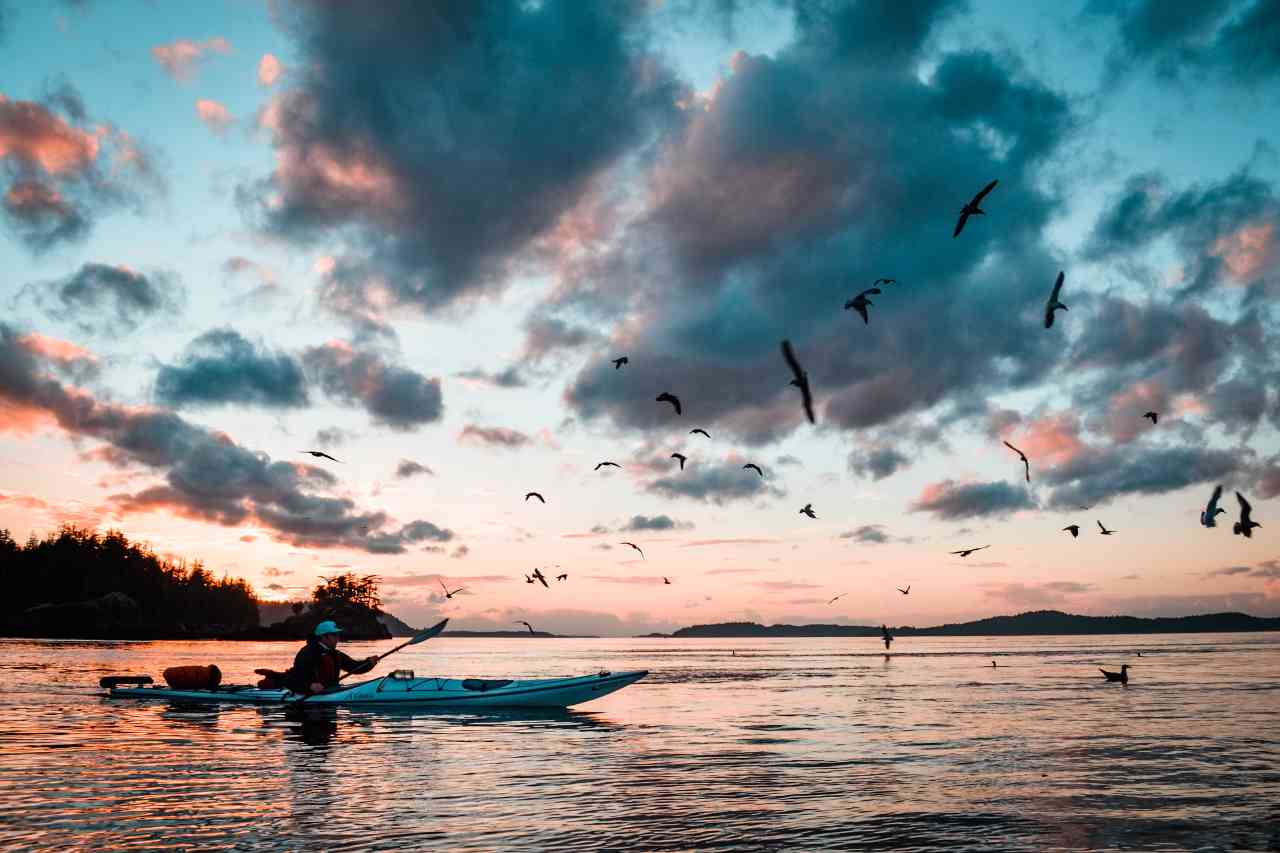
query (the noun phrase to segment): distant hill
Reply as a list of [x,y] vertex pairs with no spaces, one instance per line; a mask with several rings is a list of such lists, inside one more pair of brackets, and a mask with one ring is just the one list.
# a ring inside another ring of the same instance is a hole
[[[1180,617],[1084,616],[1049,610],[1044,610],[931,627],[897,626],[890,629],[896,636],[999,636],[1247,632],[1280,630],[1280,618],[1262,618],[1240,613],[1220,613]],[[880,626],[853,626],[828,624],[790,625],[784,624],[767,626],[751,622],[732,622],[690,626],[673,632],[672,637],[820,637],[837,636],[862,637],[879,636]]]
[[527,630],[511,631],[491,631],[445,630],[440,636],[467,637],[517,638],[597,638],[591,635],[561,635],[540,631],[531,633]]

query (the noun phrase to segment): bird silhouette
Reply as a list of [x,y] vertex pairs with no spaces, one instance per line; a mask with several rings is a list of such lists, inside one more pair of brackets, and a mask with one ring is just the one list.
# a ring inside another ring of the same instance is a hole
[[756,471],[760,477],[763,477],[763,472],[759,466],[754,463],[747,463],[742,466],[743,469],[752,469]]
[[807,373],[799,364],[789,340],[782,340],[781,345],[782,355],[794,375],[790,384],[799,388],[802,395],[802,402],[805,413],[811,424],[816,422],[813,409],[811,390]]
[[567,573],[563,573],[556,576],[556,581],[566,581],[568,576]]
[[621,468],[620,465],[611,461],[603,461],[598,463],[593,470],[598,470],[602,467],[610,467]]
[[1101,535],[1111,535],[1118,531],[1115,530],[1110,530],[1105,527],[1100,520],[1097,520]]
[[532,584],[536,583],[535,579],[526,573],[524,576],[526,584]]
[[1062,528],[1062,531],[1070,532],[1073,538],[1078,538],[1079,532],[1079,525],[1072,524]]
[[1055,313],[1056,310],[1068,310],[1067,306],[1059,301],[1059,294],[1064,282],[1064,272],[1060,271],[1057,278],[1050,296],[1046,304],[1044,315],[1044,326],[1047,330],[1053,326]]
[[521,620],[517,620],[514,624],[520,624],[525,625],[531,635],[535,633],[532,625],[526,621]]
[[670,457],[678,460],[680,468],[680,470],[683,470],[685,462],[688,458],[684,455],[677,452],[671,454]]
[[811,503],[807,503],[804,507],[799,510],[799,514],[803,514],[812,519],[816,519],[817,518]]
[[670,585],[671,581],[667,577],[663,577],[664,586],[665,585]]
[[900,588],[896,588],[900,593],[904,595],[908,595],[912,586],[908,584],[908,587],[904,589]]
[[545,577],[538,568],[535,568],[532,573],[532,577],[543,585],[545,589],[550,587]]
[[680,400],[674,395],[667,392],[663,392],[654,399],[658,402],[670,402],[674,408],[677,415],[682,415],[682,406]]
[[882,639],[886,650],[888,650],[894,639],[893,636],[886,626],[882,624]]
[[1127,669],[1129,668],[1127,664],[1123,664],[1120,672],[1113,672],[1098,668],[1107,682],[1119,682],[1127,685],[1128,680]]
[[1252,529],[1263,526],[1259,523],[1252,521],[1251,516],[1252,508],[1248,501],[1237,491],[1236,496],[1240,506],[1240,516],[1239,521],[1233,524],[1233,533],[1248,538],[1252,538]]
[[845,302],[844,309],[846,310],[855,309],[864,320],[864,324],[869,324],[869,315],[867,309],[875,304],[866,298],[869,295],[878,295],[882,293],[881,289],[874,287],[863,291],[853,298]]
[[636,544],[629,542],[621,542],[618,544],[626,545],[632,548],[637,551],[641,555],[642,559],[645,559],[643,551]]
[[616,370],[620,369],[624,365],[629,363],[629,359],[626,355],[612,360]]
[[987,544],[986,546],[982,546],[954,551],[949,553],[953,555],[957,555],[963,558],[977,551],[991,547]]
[[450,592],[441,580],[440,583],[446,599],[452,599],[453,596],[465,590],[465,588],[459,588]]
[[545,504],[546,502],[544,497],[540,493],[536,492],[530,492],[525,495],[525,501],[527,502],[530,498],[535,497],[541,502]]
[[848,594],[846,593],[841,593],[829,599],[828,604],[831,604]]
[[1144,413],[1142,417],[1146,418],[1151,420],[1153,426],[1158,424],[1159,413],[1155,411],[1149,411]]
[[712,438],[707,431],[701,428],[696,428],[691,430],[690,429],[690,434],[700,434],[708,438]]
[[302,450],[301,453],[308,454],[316,458],[321,458],[330,460],[336,463],[343,464],[341,461],[322,451],[310,450]]
[[877,278],[873,284],[873,285],[888,284],[897,283],[897,280],[893,278]]
[[964,228],[969,217],[973,215],[984,215],[985,211],[981,209],[980,205],[985,197],[997,186],[999,180],[994,180],[979,192],[967,203],[963,206],[953,234],[953,238],[957,237]]
[[1029,468],[1029,461],[1025,453],[1012,445],[1008,441],[1003,441],[1006,447],[1007,447],[1015,452],[1023,463],[1025,467],[1026,482],[1030,483]]
[[1201,513],[1200,518],[1200,522],[1203,526],[1211,528],[1216,526],[1216,516],[1226,512],[1226,510],[1218,506],[1218,502],[1221,497],[1223,490],[1223,486],[1219,484],[1215,488],[1205,508]]

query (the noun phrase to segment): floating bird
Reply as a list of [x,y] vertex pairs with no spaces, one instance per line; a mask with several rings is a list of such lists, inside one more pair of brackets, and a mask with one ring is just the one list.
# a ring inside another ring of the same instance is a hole
[[566,581],[568,576],[567,573],[563,573],[556,576],[556,581]]
[[621,542],[618,544],[626,545],[632,548],[637,551],[641,555],[642,559],[645,559],[643,552],[639,547],[633,543],[629,542]]
[[1104,675],[1106,682],[1119,682],[1127,685],[1128,680],[1127,671],[1129,665],[1125,664],[1118,673],[1099,668],[1099,671]]
[[816,514],[815,514],[811,503],[809,503],[799,510],[799,514],[803,514],[807,516],[812,519],[816,519]]
[[685,462],[688,458],[686,456],[677,452],[678,453],[672,453],[670,457],[678,460],[680,468],[680,470],[683,470]]
[[527,627],[531,635],[535,633],[532,625],[526,621],[521,620],[517,620],[514,624],[521,624]]
[[453,596],[465,590],[465,588],[459,588],[450,592],[441,580],[440,583],[446,599],[452,599]]
[[998,180],[994,180],[984,188],[969,202],[963,206],[953,234],[953,238],[957,237],[964,228],[968,218],[972,215],[985,215],[985,211],[980,208],[981,201],[998,185]]
[[1002,441],[1006,446],[1017,454],[1025,467],[1026,482],[1030,483],[1029,468],[1029,460],[1023,452],[1006,441]]
[[1233,524],[1233,534],[1242,535],[1248,538],[1252,538],[1252,529],[1263,526],[1259,523],[1252,521],[1251,516],[1251,506],[1245,498],[1237,491],[1236,496],[1240,506],[1240,517],[1239,521]]
[[904,589],[900,588],[896,588],[900,593],[904,595],[908,595],[910,591],[911,586],[909,584],[908,587]]
[[1220,483],[1215,488],[1205,508],[1200,515],[1200,522],[1203,526],[1211,528],[1216,526],[1216,516],[1227,511],[1217,505],[1222,494],[1223,488]]
[[748,463],[742,466],[743,469],[752,469],[756,471],[759,475],[759,476],[763,477],[763,472],[759,466],[754,463]]
[[330,460],[336,463],[343,464],[341,461],[322,451],[310,450],[302,450],[301,453],[308,454],[316,458],[321,458]]
[[669,585],[672,583],[671,582],[667,577],[663,577],[664,586],[665,585]]
[[629,359],[626,355],[612,360],[616,370],[620,369],[623,365],[629,363]]
[[1073,538],[1078,538],[1079,532],[1079,525],[1073,524],[1062,528],[1062,531],[1070,532]]
[[874,287],[861,292],[855,297],[845,302],[844,310],[855,309],[864,320],[864,324],[869,324],[869,315],[867,309],[874,305],[867,297],[867,295],[878,295],[882,293],[880,289]]
[[1151,420],[1153,426],[1158,424],[1159,415],[1158,412],[1153,411],[1149,411],[1144,413],[1142,417],[1146,418]]
[[795,355],[789,340],[782,340],[781,345],[782,354],[794,376],[790,384],[799,388],[801,392],[803,407],[807,417],[811,424],[816,422],[813,410],[811,391],[808,376],[799,363]]
[[882,624],[882,637],[886,650],[888,650],[894,638],[885,625]]
[[663,392],[654,399],[658,402],[670,402],[674,408],[677,415],[682,415],[682,408],[680,400],[674,395],[667,392]]
[[598,463],[593,470],[598,470],[602,467],[610,467],[621,468],[620,465],[611,461],[603,461]]
[[1101,535],[1111,535],[1118,531],[1106,529],[1100,520],[1098,520],[1097,523],[1100,529]]
[[846,593],[841,593],[831,598],[828,602],[829,605],[848,594]]
[[712,438],[711,437],[708,432],[701,428],[697,428],[690,430],[690,434],[700,434],[708,438]]
[[993,660],[991,664],[993,668],[997,668],[997,664],[995,660]]
[[1064,282],[1064,272],[1060,270],[1051,294],[1046,304],[1044,316],[1044,327],[1047,329],[1051,328],[1054,322],[1054,312],[1057,310],[1068,310],[1067,306],[1059,301],[1058,297]]
[[527,502],[530,498],[535,497],[541,502],[545,504],[546,502],[544,497],[540,493],[536,492],[530,492],[525,495],[525,501]]
[[879,278],[872,284],[876,285],[897,283],[897,280],[892,278]]
[[982,546],[954,551],[949,553],[953,555],[957,555],[963,558],[968,556],[976,551],[991,547],[988,545],[986,546]]

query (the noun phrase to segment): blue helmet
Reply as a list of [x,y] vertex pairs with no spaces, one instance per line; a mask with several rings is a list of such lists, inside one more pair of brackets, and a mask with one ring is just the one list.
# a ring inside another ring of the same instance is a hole
[[338,634],[342,633],[342,629],[337,626],[332,620],[326,620],[319,623],[314,630],[314,636],[319,637],[330,634]]

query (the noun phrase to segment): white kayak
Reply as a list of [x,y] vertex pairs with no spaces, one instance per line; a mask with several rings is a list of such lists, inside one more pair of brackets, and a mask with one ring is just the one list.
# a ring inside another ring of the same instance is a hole
[[[629,671],[617,673],[603,672],[592,675],[563,678],[533,679],[458,679],[409,677],[396,673],[305,697],[304,706],[385,706],[401,708],[563,708],[599,698],[621,689],[645,677],[648,671]],[[109,687],[109,697],[205,703],[226,703],[280,705],[299,703],[304,697],[289,690],[228,685],[213,689],[176,689],[164,686],[131,686],[118,684]]]

